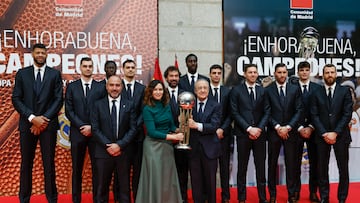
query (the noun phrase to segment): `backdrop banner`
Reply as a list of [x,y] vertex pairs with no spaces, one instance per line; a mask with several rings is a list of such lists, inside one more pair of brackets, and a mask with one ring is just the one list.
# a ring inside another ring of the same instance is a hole
[[[157,54],[158,35],[157,31],[158,23],[157,0],[143,0],[131,1],[119,0],[115,1],[105,0],[44,0],[40,1],[34,0],[11,0],[2,2],[0,6],[0,92],[1,95],[0,110],[0,196],[9,195],[13,196],[18,194],[21,156],[20,154],[19,133],[17,129],[19,116],[12,106],[11,97],[15,74],[21,68],[32,64],[31,48],[34,43],[44,43],[48,49],[47,65],[61,71],[63,78],[64,92],[70,82],[79,78],[80,71],[79,66],[81,58],[86,56],[91,57],[94,63],[94,79],[99,80],[105,79],[104,65],[107,60],[114,60],[119,67],[117,74],[122,75],[120,67],[123,61],[127,59],[134,59],[137,64],[137,71],[136,80],[144,84],[148,83],[152,76],[154,60]],[[71,193],[71,163],[69,135],[69,122],[64,115],[64,109],[59,114],[61,128],[58,132],[58,144],[56,148],[56,179],[59,193]],[[34,162],[33,177],[33,194],[44,193],[44,179],[39,145]],[[89,158],[87,157],[83,177],[83,192],[91,193],[91,170]]]
[[[259,74],[259,83],[265,85],[274,80],[273,76],[275,64],[284,62],[288,68],[290,82],[297,82],[297,65],[302,61],[307,60],[311,65],[311,80],[322,85],[322,70],[324,65],[331,63],[336,66],[338,78],[337,82],[350,87],[353,91],[354,107],[353,119],[349,125],[353,141],[350,150],[350,181],[360,181],[360,173],[358,169],[360,165],[360,158],[354,155],[360,153],[359,115],[360,97],[360,19],[358,12],[360,2],[348,0],[341,1],[341,9],[339,9],[339,1],[331,0],[325,2],[312,0],[265,1],[259,0],[224,0],[224,53],[225,85],[234,86],[243,82],[243,68],[245,64],[253,63],[257,65]],[[304,149],[302,172],[303,183],[307,183],[309,169],[306,146],[305,144]],[[330,179],[334,182],[338,181],[338,175],[336,161],[332,152],[330,163]],[[279,160],[279,182],[285,184],[284,163],[282,154]],[[251,186],[256,183],[254,174],[249,173],[248,182]],[[254,165],[250,161],[249,171],[254,171]],[[232,169],[236,170],[236,165],[233,165]],[[232,177],[234,181],[236,185],[236,177]],[[236,159],[237,155],[232,157]]]

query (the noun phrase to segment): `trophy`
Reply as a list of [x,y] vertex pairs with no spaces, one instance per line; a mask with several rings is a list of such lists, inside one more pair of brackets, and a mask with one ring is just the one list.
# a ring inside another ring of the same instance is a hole
[[183,140],[179,142],[180,143],[174,147],[177,149],[184,149],[189,150],[192,148],[189,146],[190,130],[189,123],[189,119],[192,115],[192,109],[195,103],[195,96],[190,92],[183,92],[178,96],[178,100],[180,112],[179,120],[180,126],[179,124],[180,133],[181,131],[184,135],[184,139]]
[[314,54],[316,50],[316,48],[318,44],[319,36],[320,38],[318,31],[313,27],[308,27],[304,28],[300,36],[300,47],[299,56],[305,59],[312,58],[314,58]]

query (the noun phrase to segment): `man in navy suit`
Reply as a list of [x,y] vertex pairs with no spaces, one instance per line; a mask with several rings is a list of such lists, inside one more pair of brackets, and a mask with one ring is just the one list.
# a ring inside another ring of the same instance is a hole
[[209,83],[209,78],[205,77],[207,76],[202,75],[197,72],[198,64],[198,59],[196,55],[194,54],[190,54],[186,56],[185,60],[188,72],[184,75],[180,77],[179,86],[180,89],[194,93],[194,86],[195,82],[199,79],[204,79],[208,81]]
[[96,184],[95,178],[94,151],[94,142],[92,138],[90,119],[90,110],[93,108],[94,102],[105,96],[103,85],[92,79],[93,67],[93,63],[90,57],[83,57],[80,62],[80,69],[81,73],[79,79],[69,84],[66,91],[65,100],[65,111],[67,118],[71,121],[70,134],[72,162],[72,199],[74,203],[81,203],[82,183],[82,174],[86,152],[87,148],[89,151],[92,168],[93,197],[95,197],[96,192],[95,188]]
[[120,97],[123,86],[121,80],[118,76],[114,75],[107,80],[106,87],[108,95],[96,102],[91,117],[91,122],[93,135],[96,142],[95,149],[95,159],[97,182],[96,191],[96,201],[100,203],[108,202],[109,194],[109,188],[114,170],[117,172],[118,176],[116,177],[119,184],[119,201],[123,203],[127,203],[131,202],[130,193],[130,165],[131,151],[129,146],[136,134],[136,117],[132,102],[121,96]]
[[[195,105],[192,112],[193,118],[189,119],[190,135],[190,145],[192,148],[189,157],[191,181],[193,197],[195,203],[202,203],[206,200],[210,203],[216,203],[216,179],[217,161],[221,153],[221,143],[215,131],[220,127],[222,111],[220,104],[208,98],[209,92],[209,84],[207,80],[203,79],[199,79],[195,84],[195,93],[197,97]],[[205,193],[207,197],[203,197]]]
[[45,178],[45,191],[48,202],[53,203],[57,202],[57,196],[58,196],[55,179],[55,165],[54,161],[57,132],[59,128],[58,115],[63,103],[63,93],[61,73],[53,68],[46,66],[47,51],[45,45],[41,44],[34,44],[32,51],[32,56],[35,64],[19,70],[16,75],[15,80],[15,84],[12,96],[12,102],[15,109],[20,115],[19,125],[20,137],[21,161],[19,198],[21,203],[29,203],[32,189],[32,177],[33,161],[35,156],[35,152],[38,140],[40,140],[40,144]]
[[126,98],[131,101],[134,105],[135,112],[136,118],[136,130],[137,130],[135,138],[131,144],[132,156],[130,160],[132,167],[132,184],[133,198],[135,199],[136,197],[140,174],[143,149],[143,142],[144,138],[143,123],[142,113],[143,101],[145,86],[135,80],[136,70],[136,62],[130,59],[128,59],[123,62],[123,72],[124,76],[122,81],[124,87],[122,93],[122,97]]
[[[171,109],[173,117],[174,122],[177,127],[179,126],[179,121],[178,117],[180,112],[177,100],[179,94],[183,92],[178,86],[180,76],[180,72],[178,68],[174,66],[169,66],[164,73],[164,77],[168,85],[168,89],[170,100]],[[188,202],[187,199],[188,171],[189,171],[188,162],[188,150],[176,149],[175,148],[174,152],[179,181],[181,193],[183,202],[186,203]]]
[[274,75],[276,81],[269,85],[266,89],[266,95],[268,96],[271,109],[268,138],[268,187],[270,195],[270,203],[276,202],[276,179],[278,159],[281,146],[285,147],[284,148],[286,175],[286,184],[288,192],[288,202],[292,203],[296,202],[295,194],[296,186],[295,181],[296,177],[297,157],[298,152],[297,147],[299,136],[298,130],[299,124],[303,111],[303,107],[301,99],[301,93],[299,87],[295,85],[286,82],[288,74],[286,64],[280,63],[275,65],[275,71]]
[[256,171],[257,191],[258,191],[259,203],[266,203],[266,185],[265,170],[266,148],[266,129],[270,115],[270,108],[264,88],[256,84],[258,76],[257,66],[254,64],[249,64],[244,66],[244,72],[245,82],[233,88],[230,96],[231,114],[234,120],[234,128],[237,141],[238,163],[238,173],[237,177],[238,193],[238,197],[239,203],[245,203],[246,197],[246,177],[250,152],[253,151],[254,162]]
[[351,141],[350,131],[348,126],[352,116],[352,106],[353,104],[349,88],[336,83],[337,69],[333,64],[328,64],[324,66],[323,71],[324,87],[317,89],[311,101],[311,115],[313,123],[315,126],[315,141],[317,145],[319,186],[321,202],[324,203],[329,203],[329,177],[328,173],[329,167],[329,161],[331,146],[333,147],[339,170],[339,179],[338,192],[337,196],[340,203],[344,203],[348,195],[349,183],[349,170],[348,166],[349,158],[349,145]]
[[304,142],[306,142],[307,149],[307,153],[309,161],[310,166],[309,173],[309,196],[312,203],[320,202],[317,193],[318,186],[317,167],[317,159],[316,145],[314,141],[314,135],[313,133],[314,129],[314,125],[312,122],[310,114],[310,101],[313,94],[320,86],[320,85],[310,81],[310,63],[306,61],[303,61],[298,64],[298,69],[297,73],[299,77],[297,84],[300,88],[302,93],[302,100],[304,108],[303,116],[301,117],[299,131],[300,136],[298,148],[298,164],[297,169],[296,184],[295,197],[298,201],[301,187],[301,168],[303,153]]
[[230,199],[229,179],[229,175],[230,155],[231,148],[230,146],[232,142],[231,129],[231,123],[232,121],[230,112],[229,97],[230,90],[227,86],[220,85],[221,80],[223,71],[223,69],[219,64],[215,64],[210,67],[210,74],[209,72],[210,80],[210,87],[209,98],[221,104],[222,108],[222,112],[221,123],[220,127],[216,130],[216,134],[221,141],[222,151],[220,158],[219,156],[220,179],[222,191],[221,194],[221,199],[222,203],[228,203]]

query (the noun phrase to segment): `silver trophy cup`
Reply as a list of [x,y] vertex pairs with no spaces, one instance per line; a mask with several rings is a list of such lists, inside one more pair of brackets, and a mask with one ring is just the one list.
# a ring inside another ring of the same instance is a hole
[[178,97],[178,101],[180,110],[179,123],[180,123],[179,127],[180,131],[184,134],[184,138],[183,140],[179,142],[180,143],[174,147],[178,149],[183,149],[190,150],[191,148],[189,144],[190,132],[189,123],[189,119],[192,115],[192,109],[195,103],[195,96],[190,92],[182,92]]

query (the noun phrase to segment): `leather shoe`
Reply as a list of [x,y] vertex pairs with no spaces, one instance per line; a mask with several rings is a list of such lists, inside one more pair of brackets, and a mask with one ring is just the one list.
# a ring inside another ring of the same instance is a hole
[[327,199],[323,199],[319,202],[322,203],[329,203],[329,200]]
[[259,203],[270,203],[266,200],[259,200]]
[[[238,202],[240,203],[245,203],[245,200],[241,200],[241,201]],[[229,201],[228,200],[228,202],[229,202]]]
[[300,193],[298,192],[294,192],[294,196],[295,200],[299,200],[300,198]]
[[230,201],[226,199],[225,199],[220,202],[224,203],[229,203]]
[[345,203],[345,200],[339,200],[339,203]]
[[292,197],[288,199],[288,203],[297,203],[297,201],[295,197]]
[[270,203],[276,203],[276,197],[270,197]]
[[317,193],[311,193],[309,198],[311,202],[312,203],[320,203],[320,201],[317,195]]

